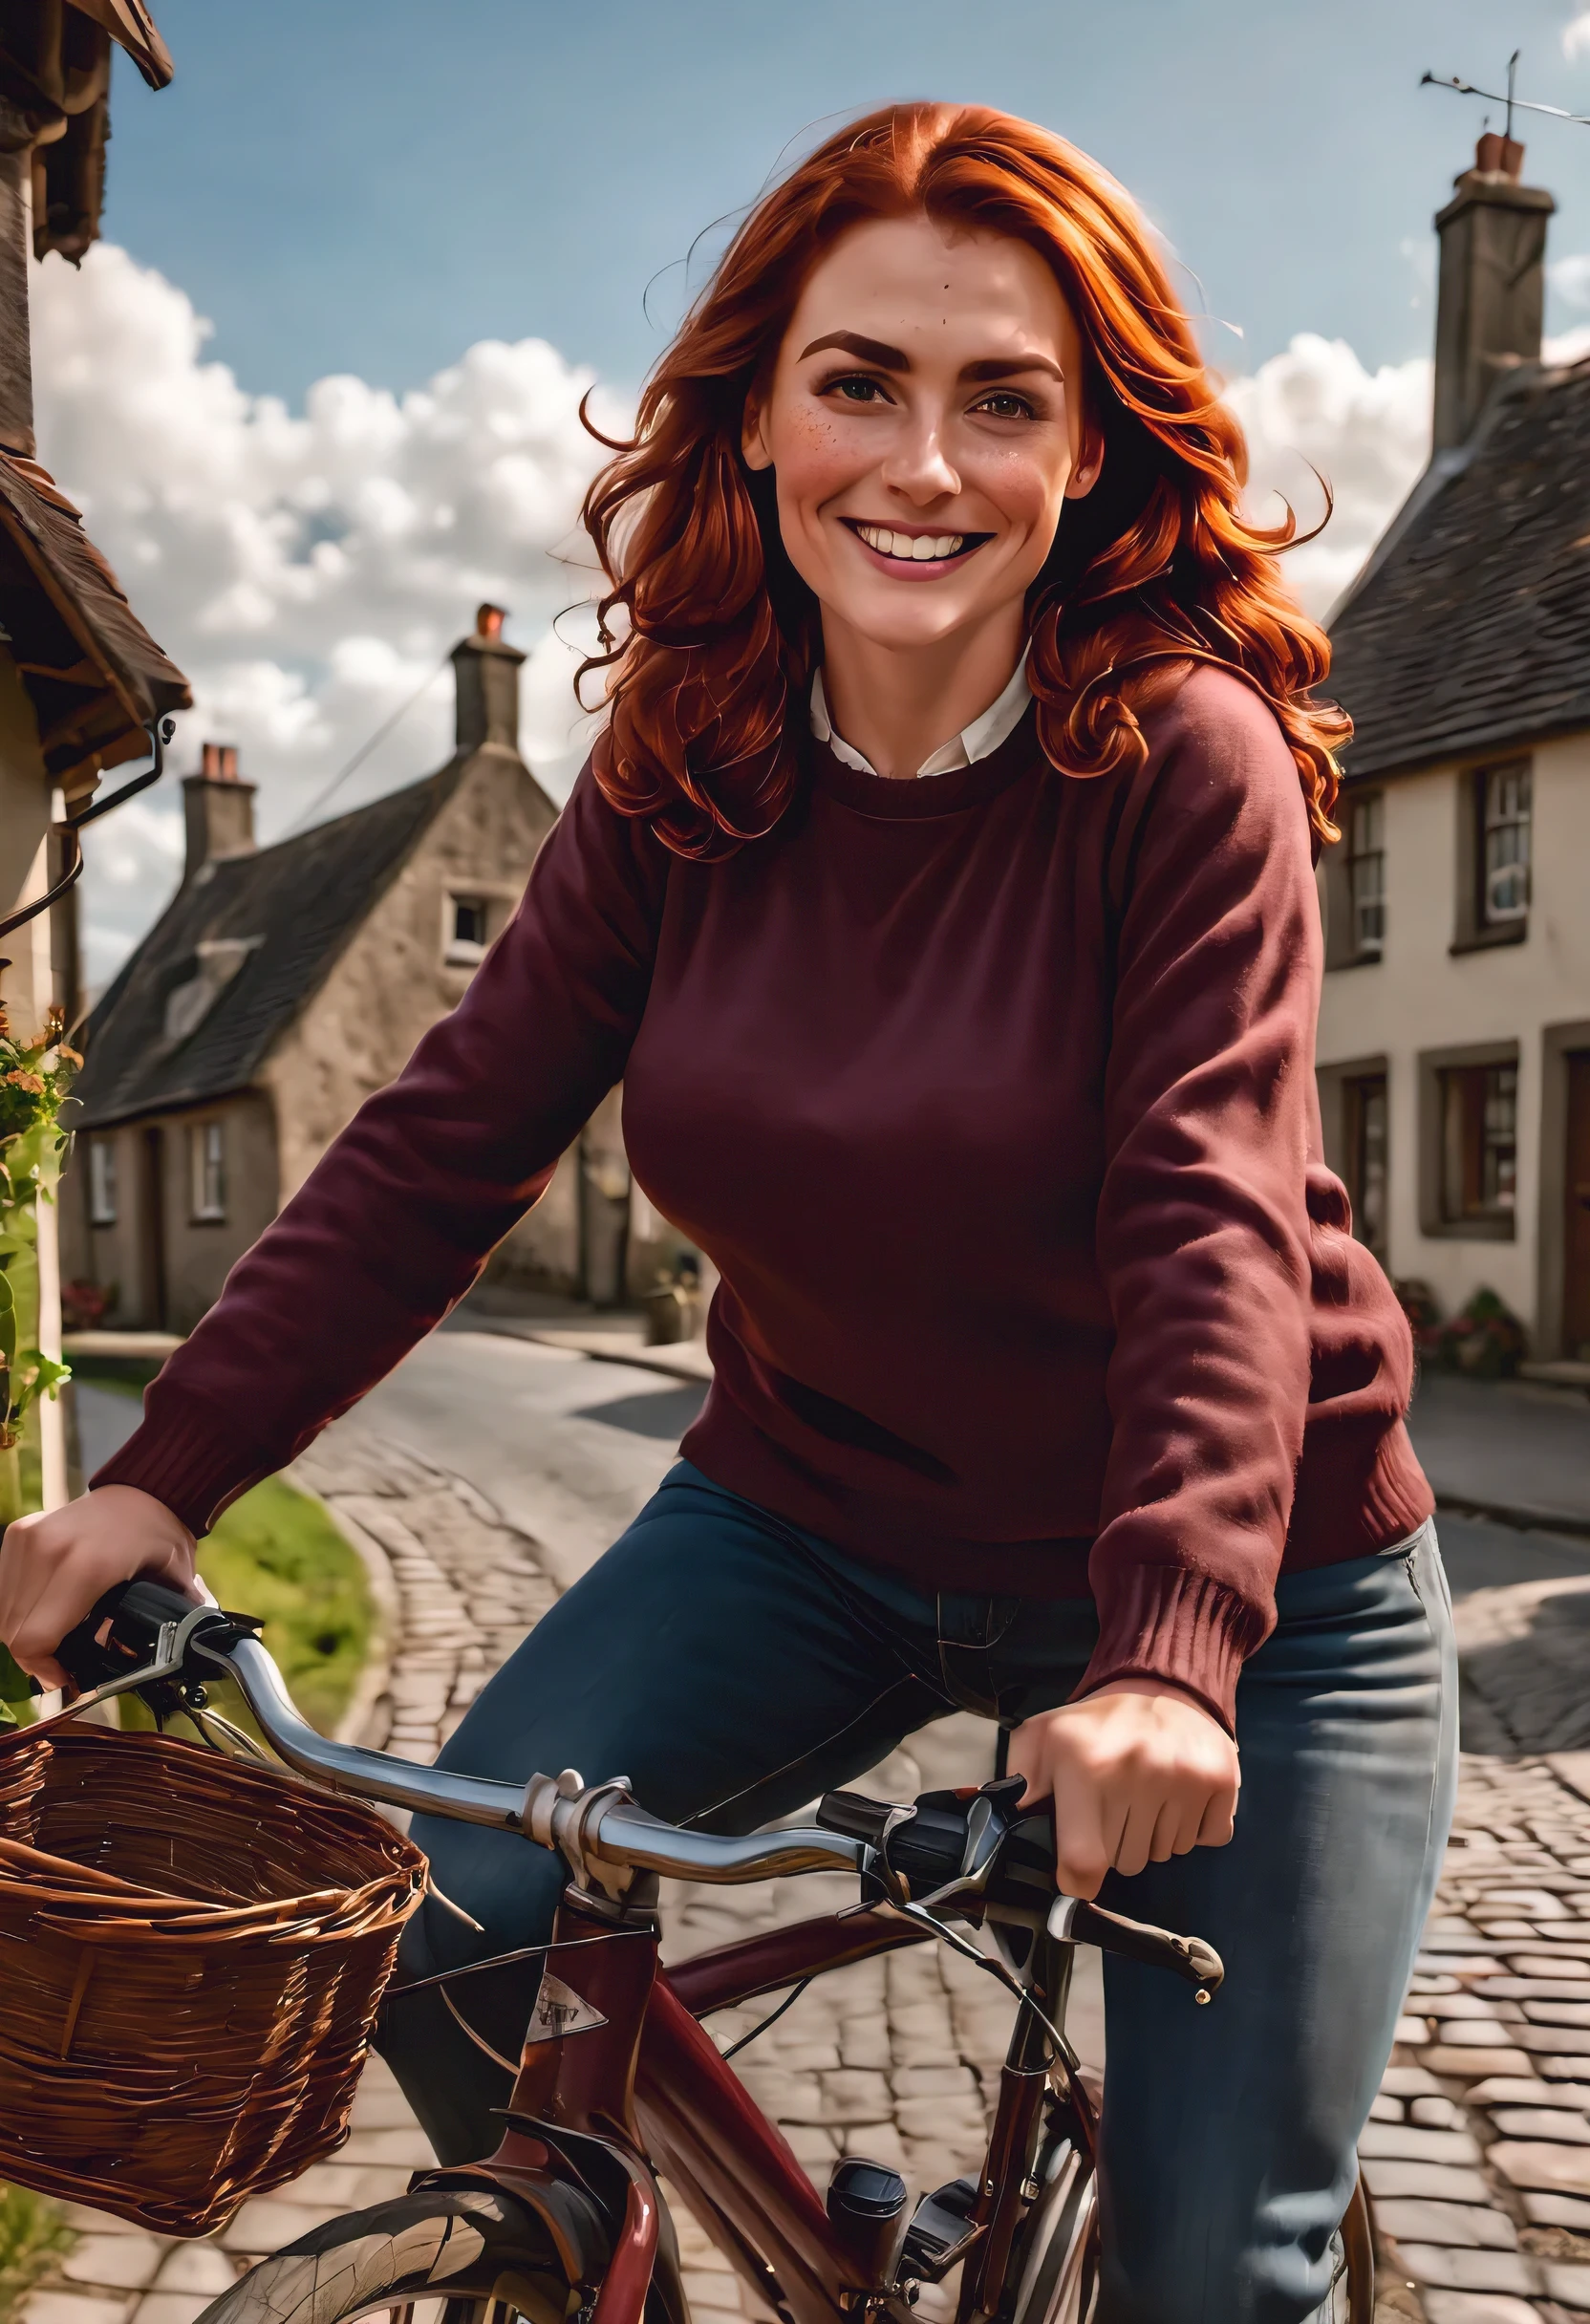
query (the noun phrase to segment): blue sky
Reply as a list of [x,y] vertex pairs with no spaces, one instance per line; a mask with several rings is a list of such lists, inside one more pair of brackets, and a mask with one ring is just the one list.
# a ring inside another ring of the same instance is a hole
[[[750,199],[780,155],[831,118],[896,94],[985,98],[1047,122],[1092,151],[1133,189],[1202,281],[1211,312],[1243,330],[1211,341],[1231,370],[1252,368],[1303,329],[1348,339],[1369,367],[1426,352],[1431,319],[1425,279],[1430,213],[1472,151],[1482,106],[1416,85],[1425,67],[1496,86],[1512,46],[1523,48],[1519,92],[1590,113],[1590,39],[1569,62],[1561,41],[1575,0],[606,0],[601,8],[527,0],[154,0],[178,68],[173,88],[152,97],[124,70],[115,103],[106,233],[183,287],[217,329],[209,349],[251,390],[298,399],[312,378],[342,370],[401,392],[480,338],[541,335],[622,386],[640,377],[680,307],[685,257],[697,234]],[[1558,192],[1557,252],[1590,250],[1590,130],[1531,121],[1529,174]]]

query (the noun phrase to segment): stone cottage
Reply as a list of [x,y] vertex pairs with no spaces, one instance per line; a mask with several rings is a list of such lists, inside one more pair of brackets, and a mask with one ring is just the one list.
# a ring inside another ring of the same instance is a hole
[[1590,1357],[1590,359],[1555,367],[1540,360],[1548,193],[1521,183],[1522,147],[1491,133],[1441,213],[1432,459],[1331,624],[1334,691],[1356,721],[1339,812],[1344,841],[1326,857],[1327,969],[1317,1054],[1327,1151],[1348,1182],[1359,1231],[1397,1277],[1427,1282],[1449,1314],[1482,1288],[1496,1291],[1527,1326],[1536,1356],[1579,1373]]
[[[108,1294],[107,1324],[187,1331],[218,1295],[227,1271],[290,1196],[366,1096],[398,1075],[423,1032],[454,1006],[515,905],[556,812],[518,748],[519,653],[501,637],[501,610],[483,606],[475,633],[456,647],[457,748],[437,773],[265,850],[254,843],[253,786],[240,778],[235,750],[206,742],[200,770],[184,780],[186,856],[179,892],[100,1001],[87,1026],[75,1151],[61,1203],[65,1273]],[[572,1295],[609,1305],[649,1285],[679,1241],[631,1189],[614,1090],[563,1161],[547,1194],[494,1255],[489,1273],[499,1286]]]

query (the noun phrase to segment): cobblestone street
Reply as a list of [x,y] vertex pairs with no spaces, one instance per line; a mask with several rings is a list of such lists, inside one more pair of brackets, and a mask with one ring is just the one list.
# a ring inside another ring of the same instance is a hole
[[[1383,2247],[1379,2316],[1440,2324],[1562,2324],[1590,2313],[1590,1715],[1581,1680],[1590,1560],[1543,1536],[1513,1536],[1531,1550],[1515,1579],[1460,1593],[1466,1752],[1457,1827],[1395,2053],[1362,2147]],[[470,1485],[384,1443],[360,1414],[339,1423],[293,1474],[325,1499],[368,1561],[388,1635],[350,1721],[363,1740],[428,1760],[493,1669],[557,1595],[548,1559]],[[900,2166],[916,2190],[958,2174],[977,2160],[1010,2022],[1009,2003],[967,1964],[923,1947],[842,1971],[812,1990],[746,2055],[742,2077],[821,2185],[837,2154],[861,2152]],[[345,2147],[288,2188],[247,2204],[217,2239],[177,2246],[86,2211],[74,2214],[83,2239],[27,2306],[24,2324],[186,2324],[241,2266],[333,2213],[398,2194],[429,2152],[390,2075],[372,2061]],[[741,1890],[676,1888],[666,1899],[671,1959],[851,1897],[849,1883],[819,1878]],[[991,1766],[989,1729],[957,1717],[917,1737],[869,1780],[883,1797],[983,1776]],[[682,2211],[677,2217],[693,2305],[708,2319],[753,2313],[749,2296]],[[1102,2062],[1102,2016],[1095,1956],[1084,1953],[1071,2026],[1085,2060]],[[1496,1529],[1455,1519],[1446,1529],[1456,1573],[1497,1571]],[[713,2021],[725,2046],[767,2013],[762,2003]]]

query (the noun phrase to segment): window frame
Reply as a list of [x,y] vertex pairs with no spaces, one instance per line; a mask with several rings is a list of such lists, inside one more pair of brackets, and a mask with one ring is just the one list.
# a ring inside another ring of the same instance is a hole
[[[1350,958],[1359,962],[1379,961],[1384,958],[1386,929],[1386,900],[1384,789],[1373,789],[1352,795],[1348,801],[1345,841],[1345,897],[1349,917]],[[1360,872],[1373,866],[1373,893],[1366,898],[1361,894]],[[1366,935],[1364,923],[1368,914],[1378,922],[1372,934]],[[1373,845],[1360,846],[1361,835],[1366,828]]]
[[[443,960],[445,965],[475,967],[484,958],[490,940],[490,897],[481,889],[447,890],[443,897]],[[478,939],[460,936],[458,924],[461,914],[467,911],[478,913],[481,935]]]
[[1515,1216],[1517,1193],[1517,1065],[1499,1062],[1493,1065],[1457,1065],[1441,1068],[1441,1214],[1443,1224],[1457,1228],[1474,1222],[1493,1223]]
[[[1517,1042],[1494,1042],[1424,1053],[1421,1057],[1420,1153],[1421,1231],[1429,1239],[1515,1241],[1522,1187],[1520,1170],[1525,1078]],[[1511,1111],[1511,1141],[1492,1150],[1511,1151],[1510,1200],[1484,1201],[1488,1142],[1487,1108],[1503,1098]],[[1465,1091],[1456,1124],[1452,1091]],[[1453,1175],[1462,1177],[1465,1192],[1454,1197]],[[1505,1093],[1495,1084],[1503,1072],[1511,1077]]]
[[102,1229],[116,1226],[118,1222],[119,1200],[118,1161],[115,1137],[91,1134],[88,1143],[89,1164],[89,1220],[92,1228]]
[[[1460,769],[1457,780],[1457,822],[1455,925],[1450,953],[1455,955],[1523,942],[1528,939],[1533,907],[1534,762],[1529,755],[1516,755],[1504,759],[1489,759]],[[1518,866],[1523,872],[1524,899],[1518,908],[1495,913],[1490,904],[1491,832],[1521,828],[1524,836]],[[1523,815],[1492,821],[1491,803],[1496,785],[1515,783],[1523,793]]]
[[[1528,920],[1532,898],[1533,772],[1529,760],[1515,760],[1476,769],[1475,785],[1477,896],[1476,909],[1478,923],[1491,930]],[[1493,891],[1497,880],[1516,877],[1521,880],[1522,900],[1503,906],[1495,903]],[[1496,850],[1499,860],[1493,864],[1493,838],[1502,841],[1509,834],[1523,834],[1515,851]],[[1503,804],[1493,812],[1493,800],[1499,797]],[[1513,792],[1509,813],[1505,793]]]
[[200,1227],[227,1223],[226,1146],[225,1117],[213,1116],[188,1124],[188,1222]]
[[[1385,958],[1389,921],[1386,834],[1386,785],[1345,785],[1335,811],[1342,836],[1322,853],[1319,873],[1325,937],[1325,971],[1381,966]],[[1380,920],[1380,937],[1365,944],[1361,934],[1360,900],[1372,902]],[[1358,868],[1378,859],[1378,893],[1371,899],[1362,899],[1359,891],[1365,882]],[[1376,846],[1359,846],[1366,822]]]
[[[1352,1211],[1354,1235],[1383,1264],[1386,1262],[1389,1243],[1390,1144],[1389,1076],[1385,1065],[1377,1068],[1344,1072],[1340,1079],[1344,1176]],[[1370,1208],[1365,1188],[1368,1175],[1369,1108],[1371,1094],[1378,1096],[1380,1110],[1380,1212],[1378,1235],[1368,1232]]]

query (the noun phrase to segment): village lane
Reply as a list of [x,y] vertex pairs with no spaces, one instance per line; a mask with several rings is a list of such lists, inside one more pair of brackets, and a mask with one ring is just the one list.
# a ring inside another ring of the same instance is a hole
[[[1440,2324],[1559,2324],[1590,2313],[1590,1708],[1583,1681],[1590,1629],[1590,1541],[1450,1513],[1441,1520],[1465,1665],[1464,1765],[1456,1832],[1398,2040],[1363,2147],[1383,2248],[1379,2315]],[[654,1489],[700,1397],[700,1384],[462,1326],[435,1336],[295,1467],[364,1551],[386,1603],[394,1650],[361,1710],[363,1738],[419,1759],[431,1756],[496,1665]],[[743,2076],[820,2184],[841,2152],[896,2163],[918,2189],[965,2170],[977,2154],[1009,2023],[1004,1997],[962,1963],[921,1950],[825,1979],[745,2056]],[[248,2204],[214,2245],[176,2249],[80,2213],[85,2240],[29,2306],[25,2324],[185,2324],[229,2270],[329,2215],[399,2191],[425,2144],[379,2062],[365,2077],[348,2146],[292,2186]],[[816,1908],[845,1884],[818,1880],[742,1890],[675,1890],[666,1901],[669,1957]],[[990,1731],[956,1718],[917,1738],[870,1779],[888,1797],[989,1772]],[[754,2313],[749,2297],[687,2220],[680,2221],[692,2298],[707,2317]],[[1513,1446],[1515,1405],[1444,1399],[1441,1425],[1472,1465],[1475,1430],[1494,1411]],[[1074,2030],[1090,2063],[1104,2056],[1096,1959],[1085,1954]],[[1576,1409],[1556,1404],[1545,1418],[1561,1453],[1558,1492],[1574,1494]],[[714,2022],[725,2044],[756,2023],[759,2009]]]

